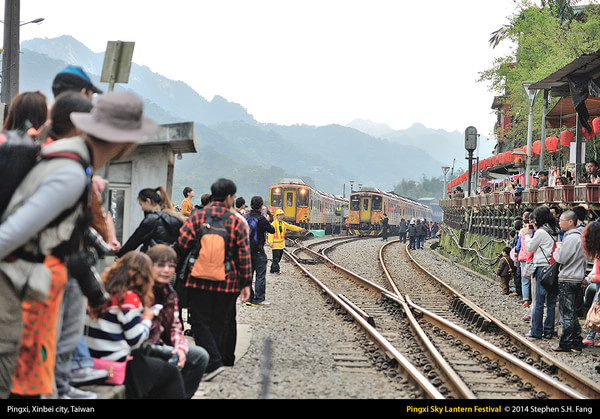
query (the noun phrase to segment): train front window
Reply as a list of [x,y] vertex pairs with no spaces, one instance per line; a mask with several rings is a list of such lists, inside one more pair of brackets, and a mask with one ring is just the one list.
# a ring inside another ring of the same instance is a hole
[[273,189],[271,196],[271,206],[276,207],[281,207],[282,205],[282,198],[281,191],[278,189],[274,190]]
[[308,207],[309,203],[309,194],[307,190],[305,189],[300,189],[297,198],[297,206],[303,208],[304,208]]
[[363,209],[364,211],[368,211],[369,209],[369,201],[366,197],[364,200],[363,198]]
[[381,211],[382,209],[382,197],[380,196],[373,196],[372,201],[372,210],[375,211]]
[[360,209],[360,201],[358,195],[352,195],[350,201],[350,210],[353,211],[359,211]]
[[294,203],[293,192],[287,192],[286,195],[286,206],[289,207],[293,207]]

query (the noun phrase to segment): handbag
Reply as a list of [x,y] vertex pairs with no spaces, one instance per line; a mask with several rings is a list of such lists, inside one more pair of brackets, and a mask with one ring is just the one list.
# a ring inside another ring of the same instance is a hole
[[531,279],[532,277],[534,266],[534,265],[532,261],[527,261],[524,267],[523,272],[523,277],[527,279]]
[[549,293],[558,294],[558,275],[560,268],[560,264],[555,262],[551,265],[545,266],[541,268],[540,281],[542,287]]
[[[552,264],[541,247],[540,248],[543,254],[550,264],[541,268],[540,281],[541,286],[549,293],[554,294],[558,294],[558,275],[560,268],[560,264],[555,262]],[[554,248],[557,246],[555,241]]]
[[600,302],[596,296],[593,303],[587,313],[585,323],[585,327],[592,331],[596,332],[600,332]]
[[125,379],[127,363],[133,357],[128,356],[125,361],[115,361],[96,358],[92,358],[94,363],[94,369],[105,370],[108,372],[108,376],[105,381],[106,384],[118,385],[122,385]]
[[600,292],[600,287],[594,297],[593,303],[587,313],[585,321],[584,326],[590,330],[596,332],[600,332],[600,301],[598,295]]

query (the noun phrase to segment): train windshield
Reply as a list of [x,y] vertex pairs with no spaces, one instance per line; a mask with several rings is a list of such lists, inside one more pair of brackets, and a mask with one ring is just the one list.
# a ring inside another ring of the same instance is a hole
[[373,196],[372,201],[372,210],[375,211],[381,211],[382,209],[382,197],[380,196]]
[[276,207],[281,207],[282,205],[282,195],[281,191],[278,187],[277,189],[273,189],[271,193],[271,206]]
[[308,207],[309,203],[309,194],[308,190],[304,189],[299,189],[299,192],[297,198],[297,207],[305,208]]
[[359,211],[360,209],[360,200],[358,195],[352,195],[350,199],[350,210],[353,211]]

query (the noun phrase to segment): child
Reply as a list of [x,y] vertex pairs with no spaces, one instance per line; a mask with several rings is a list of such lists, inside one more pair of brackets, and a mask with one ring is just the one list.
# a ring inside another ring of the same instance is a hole
[[509,247],[505,247],[502,251],[502,254],[498,266],[496,273],[499,279],[503,295],[509,295],[509,284],[511,279],[512,279],[515,268],[514,263],[510,257],[510,253],[511,249]]

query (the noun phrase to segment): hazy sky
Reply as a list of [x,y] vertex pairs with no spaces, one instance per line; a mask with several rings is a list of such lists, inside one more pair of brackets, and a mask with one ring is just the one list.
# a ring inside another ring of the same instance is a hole
[[488,45],[491,32],[505,24],[516,9],[513,0],[440,0],[418,1],[394,0],[143,0],[106,0],[93,2],[88,0],[21,0],[21,23],[44,16],[44,23],[21,26],[21,40],[71,35],[95,52],[105,52],[107,41],[135,41],[133,61],[169,78],[184,81],[208,100],[220,95],[245,107],[258,121],[267,123],[324,125],[334,123],[345,125],[355,118],[367,119],[403,130],[418,121],[431,128],[464,131],[467,126],[474,125],[480,134],[487,135],[492,131],[495,120],[491,107],[493,96],[484,83],[477,83],[478,72],[490,68],[494,57],[507,53],[509,44],[495,50]]

